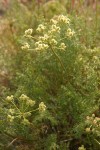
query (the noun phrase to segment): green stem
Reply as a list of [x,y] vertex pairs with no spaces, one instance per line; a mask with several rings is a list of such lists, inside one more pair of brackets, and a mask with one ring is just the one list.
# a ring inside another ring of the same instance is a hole
[[21,113],[20,109],[16,106],[14,102],[12,102],[12,103],[17,110]]
[[58,60],[62,67],[65,72],[66,70],[60,58],[51,46],[51,49],[53,53]]
[[39,110],[39,108],[36,109],[31,111],[27,111],[29,112],[33,112]]
[[100,142],[98,140],[94,139],[99,145],[100,145]]

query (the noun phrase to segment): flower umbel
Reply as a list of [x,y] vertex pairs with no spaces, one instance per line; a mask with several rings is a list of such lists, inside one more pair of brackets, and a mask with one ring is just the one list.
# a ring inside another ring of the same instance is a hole
[[30,48],[30,45],[27,43],[26,43],[21,47],[24,51],[26,48],[26,50]]
[[9,102],[10,102],[14,100],[14,96],[12,94],[11,96],[7,96],[6,100]]
[[70,23],[70,19],[66,16],[62,15],[59,15],[58,18],[59,23],[60,22],[65,22],[63,23],[69,24]]
[[83,144],[82,146],[77,149],[80,150],[86,150],[86,149]]
[[39,110],[40,112],[44,112],[46,110],[46,106],[42,101],[39,105]]
[[30,38],[32,34],[33,30],[34,29],[29,29],[25,31],[25,35],[24,36],[28,38]]
[[40,24],[36,30],[38,32],[43,32],[44,31],[46,27],[42,24]]
[[66,46],[65,43],[61,43],[60,48],[60,49],[65,50]]
[[14,118],[14,116],[8,115],[7,118],[9,121],[9,122],[13,122]]
[[75,33],[76,32],[72,31],[69,27],[67,30],[66,36],[70,37],[71,38]]

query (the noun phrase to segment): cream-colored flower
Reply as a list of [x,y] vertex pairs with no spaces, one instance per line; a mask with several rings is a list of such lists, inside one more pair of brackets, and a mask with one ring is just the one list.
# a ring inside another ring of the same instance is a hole
[[96,122],[97,121],[100,121],[100,118],[99,117],[95,117]]
[[50,37],[46,34],[43,35],[45,36],[39,36],[39,40],[42,42],[47,42],[49,38]]
[[38,32],[42,32],[47,28],[42,24],[40,24],[36,30]]
[[19,98],[19,100],[23,101],[26,100],[24,101],[29,100],[29,97],[24,94],[22,94]]
[[65,43],[61,43],[60,45],[60,49],[65,50],[66,46]]
[[57,20],[51,19],[50,22],[56,25],[57,24]]
[[9,109],[9,113],[14,114],[15,112],[15,110],[13,109]]
[[25,49],[29,49],[30,47],[31,46],[27,43],[26,43],[20,48]]
[[48,47],[48,44],[37,44],[39,45],[35,44],[37,45],[36,50],[40,51],[48,49],[49,45]]
[[77,149],[80,150],[86,150],[86,149],[83,144],[82,146]]
[[27,120],[29,119],[24,118],[22,122],[24,125],[29,125],[31,123]]
[[39,105],[39,110],[40,112],[44,112],[46,110],[46,106],[42,101]]
[[35,105],[35,101],[34,101],[30,99],[26,101],[26,103],[27,105],[32,107],[33,106]]
[[14,116],[8,115],[7,118],[9,122],[13,122],[14,118]]
[[52,25],[51,28],[51,32],[60,32],[60,27],[56,26],[57,25]]
[[[41,43],[42,45],[42,41],[41,40],[37,42],[35,42],[35,47],[38,47]],[[40,37],[39,38],[40,40]]]
[[85,131],[89,133],[91,130],[90,128],[86,128]]
[[12,94],[11,96],[7,96],[6,99],[9,103],[10,102],[14,100],[14,96]]
[[97,124],[97,120],[95,118],[93,121],[94,126],[95,125]]
[[50,42],[50,44],[55,45],[57,45],[57,41],[55,39],[51,39]]
[[32,34],[33,30],[34,29],[29,29],[25,31],[25,36],[30,35]]
[[88,116],[85,118],[88,120],[91,118]]
[[69,28],[67,31],[66,36],[71,37],[76,33]]
[[70,20],[67,16],[61,15],[58,16],[58,21],[61,22],[68,24],[70,23]]

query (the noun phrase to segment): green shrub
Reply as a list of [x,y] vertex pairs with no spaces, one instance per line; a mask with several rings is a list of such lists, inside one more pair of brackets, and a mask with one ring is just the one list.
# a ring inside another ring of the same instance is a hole
[[[99,71],[99,67],[100,63],[99,58],[100,52],[99,48],[92,49],[88,49],[79,42],[79,38],[77,34],[77,30],[74,32],[73,25],[68,17],[63,15],[53,17],[49,22],[45,21],[37,27],[35,36],[33,36],[33,29],[27,29],[24,35],[21,49],[18,53],[16,61],[17,67],[15,68],[16,72],[16,79],[13,81],[16,88],[16,92],[14,95],[15,99],[11,96],[6,99],[12,98],[12,104],[6,104],[2,108],[1,113],[4,118],[1,122],[3,125],[1,129],[2,134],[9,135],[21,143],[23,147],[27,146],[29,150],[30,149],[34,149],[39,150],[43,149],[48,150],[53,150],[57,149],[62,150],[83,149],[93,149],[99,150],[100,120],[99,115],[99,102],[100,104],[99,95],[100,97],[99,88],[100,81],[99,78],[100,74]],[[33,105],[35,99],[36,105],[28,107],[29,104],[25,103],[27,102],[20,101],[20,97],[23,93],[27,98]],[[38,113],[37,106],[41,104],[41,100],[45,111],[45,106],[46,104],[46,109],[45,113]],[[29,116],[25,116],[26,114],[32,112]],[[11,113],[14,111],[13,116]],[[34,112],[35,108],[37,111]],[[3,115],[3,110],[5,111]],[[18,115],[20,117],[17,119]],[[10,114],[7,113],[10,111]],[[12,146],[13,144],[9,145]]]

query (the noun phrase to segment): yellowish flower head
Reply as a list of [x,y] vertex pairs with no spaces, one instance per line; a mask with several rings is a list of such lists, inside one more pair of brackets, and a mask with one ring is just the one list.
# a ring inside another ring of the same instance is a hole
[[28,100],[29,98],[27,95],[23,94],[19,97],[19,100],[23,101],[24,100]]
[[14,118],[14,116],[8,115],[7,118],[9,122],[13,122]]
[[75,34],[74,30],[73,32],[69,27],[67,30],[66,36],[71,37]]
[[33,29],[29,29],[25,31],[25,35],[28,36],[26,35],[31,35],[33,31]]
[[27,105],[32,107],[33,106],[35,105],[35,101],[34,101],[30,99],[26,101],[26,103]]
[[25,49],[29,49],[30,47],[31,46],[27,43],[26,43],[20,48]]
[[90,128],[89,128],[87,128],[85,129],[88,134],[91,130]]
[[44,112],[46,110],[46,106],[42,101],[39,105],[39,110],[40,112]]
[[22,122],[24,125],[29,125],[31,123],[27,120],[29,119],[24,118]]
[[60,49],[65,50],[66,46],[65,43],[61,43],[60,48]]
[[86,150],[86,149],[83,144],[82,146],[77,149],[80,150]]
[[50,44],[55,45],[57,45],[57,41],[55,39],[51,39],[50,42]]
[[36,30],[38,32],[42,32],[47,28],[42,24],[40,24]]
[[70,23],[70,20],[67,16],[61,15],[58,16],[58,21],[61,22],[68,24]]
[[57,24],[57,20],[51,19],[50,21],[51,23],[56,25]]
[[12,94],[11,96],[7,96],[6,99],[9,103],[10,102],[14,100],[14,96]]

